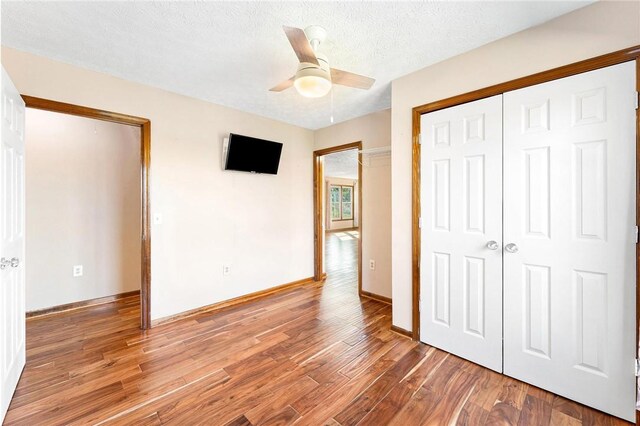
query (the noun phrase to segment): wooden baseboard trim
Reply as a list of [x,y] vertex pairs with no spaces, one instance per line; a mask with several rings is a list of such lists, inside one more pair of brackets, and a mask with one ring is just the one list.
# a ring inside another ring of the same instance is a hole
[[[206,312],[212,312],[225,308],[241,304],[271,295],[275,293],[296,287],[305,286],[303,285],[322,282],[320,281],[315,281],[313,277],[306,278],[245,295],[197,308],[169,316],[156,319],[151,321],[151,327],[155,327]],[[322,279],[326,278],[326,273]]]
[[29,319],[45,316],[92,306],[109,303],[113,302],[117,300],[135,296],[139,297],[140,293],[140,290],[132,291],[104,297],[92,299],[60,305],[38,310],[26,312],[26,318]]
[[392,299],[384,296],[369,292],[363,290],[363,291],[360,292],[360,296],[363,297],[369,298],[375,300],[385,303],[390,304],[392,304]]
[[410,338],[411,340],[413,336],[412,332],[409,331],[397,326],[393,325],[391,325],[390,330],[394,332],[401,335]]

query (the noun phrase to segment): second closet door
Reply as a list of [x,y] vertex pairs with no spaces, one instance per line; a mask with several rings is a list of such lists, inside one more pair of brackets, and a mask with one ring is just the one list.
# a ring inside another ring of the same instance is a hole
[[504,373],[628,420],[634,419],[635,259],[635,79],[635,63],[631,62],[503,94],[504,96]]

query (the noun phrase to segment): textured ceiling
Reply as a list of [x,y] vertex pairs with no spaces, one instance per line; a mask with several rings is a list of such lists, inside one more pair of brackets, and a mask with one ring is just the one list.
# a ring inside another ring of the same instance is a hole
[[328,29],[328,39],[319,49],[328,55],[331,66],[373,77],[377,80],[369,92],[338,86],[333,90],[333,115],[338,122],[390,107],[391,85],[393,79],[513,33],[541,23],[590,3],[578,1],[494,2],[92,2],[1,2],[2,25],[2,41],[4,45],[208,101],[313,129],[330,126],[332,96],[316,99],[303,98],[292,89],[277,94],[267,90],[296,72],[297,59],[282,30],[282,24],[304,28],[315,23]]
[[351,150],[343,151],[326,155],[323,157],[324,161],[323,168],[325,177],[336,177],[352,179],[358,179],[358,149],[353,149]]

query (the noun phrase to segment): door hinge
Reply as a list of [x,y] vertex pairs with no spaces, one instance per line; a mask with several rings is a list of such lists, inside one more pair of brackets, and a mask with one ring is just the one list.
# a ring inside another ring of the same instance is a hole
[[638,235],[639,231],[638,230],[638,226],[635,226],[635,242],[637,245],[638,241]]
[[636,377],[640,377],[640,359],[639,361],[636,357],[635,362],[635,375]]
[[636,91],[635,94],[635,108],[636,110],[639,109],[640,97],[640,92]]
[[421,145],[422,145],[422,134],[419,134],[418,137],[418,144]]
[[419,217],[418,224],[418,228],[421,229],[422,227],[422,217]]

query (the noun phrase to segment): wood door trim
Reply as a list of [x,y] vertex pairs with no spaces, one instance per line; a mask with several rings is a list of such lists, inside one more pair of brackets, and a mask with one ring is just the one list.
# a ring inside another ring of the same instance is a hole
[[[322,186],[324,185],[323,172],[321,157],[328,154],[346,151],[353,149],[358,149],[358,183],[359,187],[358,198],[358,229],[362,229],[362,197],[363,191],[362,176],[362,141],[350,143],[314,151],[313,156],[313,183],[314,205],[314,280],[319,281],[326,279],[322,256],[324,248],[324,234],[322,228],[323,224],[322,217],[322,209],[323,201]],[[362,231],[358,239],[358,294],[362,297]]]
[[[421,210],[420,187],[420,161],[421,157],[420,140],[420,123],[421,115],[438,110],[497,95],[507,92],[614,65],[635,60],[637,67],[637,90],[640,91],[640,46],[634,46],[629,48],[563,66],[491,86],[418,106],[412,108],[412,328],[411,332],[413,340],[419,340],[419,326],[420,272],[419,265],[421,250],[420,230],[418,224]],[[636,286],[637,303],[636,316],[636,346],[638,348],[640,324],[640,295],[638,289],[640,281],[640,273],[637,268],[638,276]],[[636,179],[637,197],[636,201],[637,223],[640,223],[640,173]],[[636,171],[640,158],[640,114],[637,110],[637,148]],[[637,247],[637,255],[640,260],[640,248]],[[640,424],[640,415],[637,414],[638,424]]]
[[634,60],[640,56],[640,45],[639,45],[578,62],[519,78],[455,96],[421,105],[413,108],[414,118],[416,114],[420,115],[441,109],[501,94],[506,92],[515,90],[598,69],[613,65]]
[[76,105],[31,96],[22,94],[26,107],[95,119],[139,127],[141,131],[140,161],[141,175],[141,222],[142,226],[141,239],[141,287],[140,291],[141,309],[141,329],[147,329],[151,327],[150,313],[151,271],[150,265],[151,259],[150,197],[151,132],[151,123],[149,119]]

